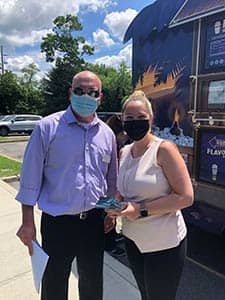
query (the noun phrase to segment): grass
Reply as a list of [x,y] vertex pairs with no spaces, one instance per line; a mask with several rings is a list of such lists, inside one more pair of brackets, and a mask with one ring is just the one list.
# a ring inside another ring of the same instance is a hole
[[15,175],[19,175],[20,173],[21,166],[21,162],[16,161],[0,155],[0,177],[6,177]]

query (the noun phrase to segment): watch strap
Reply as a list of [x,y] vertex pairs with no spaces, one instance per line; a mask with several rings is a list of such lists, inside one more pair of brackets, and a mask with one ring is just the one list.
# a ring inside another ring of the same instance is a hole
[[143,200],[139,202],[140,204],[140,218],[147,217],[149,214],[145,204],[145,200]]

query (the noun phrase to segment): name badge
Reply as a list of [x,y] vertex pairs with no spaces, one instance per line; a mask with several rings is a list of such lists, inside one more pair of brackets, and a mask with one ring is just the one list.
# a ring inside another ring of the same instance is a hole
[[102,159],[102,161],[106,163],[110,163],[111,157],[108,155],[104,155]]

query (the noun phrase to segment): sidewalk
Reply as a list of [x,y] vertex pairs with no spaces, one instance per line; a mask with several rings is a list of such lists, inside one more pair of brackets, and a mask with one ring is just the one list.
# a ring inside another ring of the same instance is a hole
[[[38,300],[39,298],[34,288],[30,260],[27,249],[19,240],[16,236],[16,232],[21,222],[20,204],[14,199],[16,192],[11,186],[1,180],[0,181],[0,263],[0,300]],[[128,268],[107,254],[105,254],[104,273],[104,300],[124,300],[129,299],[136,300],[140,300],[140,296],[135,284],[133,276]],[[70,288],[69,299],[78,300],[77,279],[73,274],[71,274],[70,281]],[[35,209],[35,217],[38,230],[40,221],[40,212]],[[38,232],[38,239],[40,242],[40,235]]]

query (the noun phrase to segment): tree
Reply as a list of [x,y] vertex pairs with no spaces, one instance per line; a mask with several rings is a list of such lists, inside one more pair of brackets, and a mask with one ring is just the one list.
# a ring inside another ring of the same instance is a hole
[[42,94],[45,100],[46,106],[45,105],[44,115],[48,115],[48,114],[56,112],[56,111],[65,110],[69,103],[69,97],[68,93],[71,86],[72,79],[74,75],[78,72],[68,64],[60,63],[49,71],[46,77],[42,80],[41,84]]
[[27,87],[23,86],[22,88],[22,92],[23,96],[17,103],[15,107],[15,112],[18,113],[25,114],[23,113],[36,114],[42,115],[44,111],[45,107],[45,104],[43,96],[40,90],[36,89],[34,89],[31,87]]
[[70,87],[73,76],[80,71],[85,69],[86,65],[84,57],[86,55],[92,55],[94,51],[94,48],[87,44],[84,37],[76,34],[77,31],[81,31],[83,28],[77,16],[68,15],[64,16],[58,16],[54,21],[53,33],[46,34],[48,35],[42,38],[41,48],[41,52],[45,53],[47,63],[48,62],[55,62],[55,66],[49,72],[46,78],[41,82],[43,96],[44,96],[46,104],[45,115],[59,110],[63,110],[69,105],[68,96],[68,91]]
[[[130,94],[132,90],[131,81],[131,75],[129,69],[123,61],[118,69],[117,69],[103,65],[93,64],[88,63],[83,66],[83,69],[89,70],[95,73],[99,76],[102,81],[102,86],[103,96],[102,103],[98,110],[101,111],[113,111],[117,112],[121,111],[121,108],[124,97],[126,97]],[[74,68],[72,69],[70,65],[62,63],[52,69],[48,74],[47,78],[42,80],[42,89],[46,104],[46,109],[44,114],[49,114],[61,110],[65,110],[69,103],[69,96],[68,92],[71,85],[72,79],[75,74],[82,70]]]
[[21,84],[24,85],[26,85],[34,88],[38,86],[38,81],[34,80],[35,75],[40,71],[36,64],[32,63],[27,66],[29,67],[26,67],[22,68],[21,73],[22,71],[23,76],[21,80]]
[[132,91],[131,79],[131,75],[130,71],[124,61],[119,65],[119,70],[111,67],[107,67],[104,65],[88,65],[88,68],[97,74],[101,78],[102,82],[103,98],[101,106],[99,107],[99,111],[103,111],[120,112],[121,110],[123,99],[129,95]]
[[42,114],[44,105],[45,107],[44,99],[41,92],[39,88],[35,88],[31,85],[21,84],[21,79],[15,74],[11,72],[7,72],[0,77],[0,114],[3,115],[19,113],[25,113]]
[[[58,16],[54,21],[53,33],[48,33],[47,36],[42,38],[41,48],[41,52],[45,53],[47,63],[56,61],[56,66],[61,63],[69,64],[72,67],[80,66],[85,63],[83,56],[86,55],[92,55],[94,51],[94,48],[87,44],[83,36],[76,36],[73,34],[77,31],[81,31],[83,28],[77,17],[70,14],[65,16]],[[59,53],[61,55],[56,55]]]
[[0,78],[0,114],[4,115],[16,113],[16,107],[19,101],[23,100],[23,90],[19,84],[19,80],[17,76],[11,72],[5,72]]

